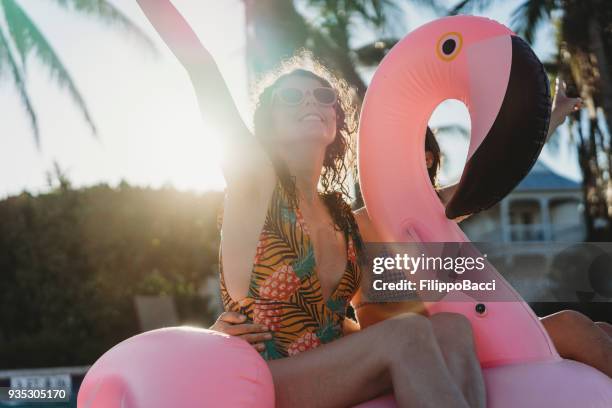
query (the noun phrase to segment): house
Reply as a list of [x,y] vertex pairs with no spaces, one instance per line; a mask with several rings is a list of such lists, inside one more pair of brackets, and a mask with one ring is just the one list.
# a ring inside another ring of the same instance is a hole
[[463,221],[460,225],[471,241],[478,242],[583,242],[586,237],[586,228],[583,216],[584,209],[581,186],[578,182],[566,178],[556,173],[539,160],[529,173],[514,190],[499,203],[491,208]]
[[576,292],[594,292],[588,280],[588,269],[594,258],[582,244],[586,238],[586,226],[583,213],[584,209],[581,184],[556,173],[539,160],[528,174],[511,193],[495,206],[463,221],[460,226],[472,242],[479,243],[481,252],[487,253],[489,260],[504,277],[528,301],[542,301],[577,300]]

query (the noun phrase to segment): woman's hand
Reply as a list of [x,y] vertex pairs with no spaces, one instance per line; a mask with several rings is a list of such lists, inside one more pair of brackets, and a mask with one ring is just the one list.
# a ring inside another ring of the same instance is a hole
[[557,76],[555,83],[555,95],[552,104],[552,110],[547,141],[558,126],[559,126],[564,122],[566,117],[572,113],[578,111],[582,106],[582,98],[571,98],[566,95],[566,86],[565,82]]
[[251,344],[258,351],[264,351],[265,347],[263,342],[272,338],[272,336],[265,325],[250,323],[246,323],[246,316],[235,312],[223,312],[209,329],[233,336],[242,338]]

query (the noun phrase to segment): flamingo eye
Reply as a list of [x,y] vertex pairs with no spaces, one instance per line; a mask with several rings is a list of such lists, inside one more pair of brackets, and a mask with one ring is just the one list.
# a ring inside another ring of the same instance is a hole
[[445,34],[440,37],[437,43],[436,51],[439,58],[445,61],[450,61],[454,59],[459,53],[462,47],[463,40],[461,34],[457,32],[451,32]]

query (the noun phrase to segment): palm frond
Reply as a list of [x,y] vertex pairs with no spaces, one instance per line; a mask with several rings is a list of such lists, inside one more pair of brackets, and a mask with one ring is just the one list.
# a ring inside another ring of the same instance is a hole
[[[349,2],[343,10],[342,13],[353,13],[357,15],[367,22],[378,28],[383,24],[385,17],[384,9],[381,6],[381,2],[374,1],[374,2],[360,0]],[[312,0],[311,3],[316,3],[316,0]],[[330,10],[326,10],[333,13],[334,11]],[[330,3],[325,6],[328,7]]]
[[7,64],[12,77],[13,81],[20,97],[22,103],[30,120],[30,124],[34,135],[37,148],[40,148],[40,129],[39,129],[37,116],[31,102],[21,70],[10,48],[7,38],[0,27],[0,68]]
[[[351,25],[355,22],[354,18],[358,18],[364,24],[382,32],[387,32],[394,36],[404,34],[404,11],[399,0],[355,0],[351,1],[339,0],[308,0],[307,4],[317,12],[323,22],[322,25],[326,27],[336,26],[341,23]],[[424,3],[433,4],[435,0],[422,0]]]
[[363,15],[364,19],[378,29],[384,29],[395,28],[395,31],[403,31],[404,22],[403,19],[404,14],[402,9],[399,5],[397,0],[371,0],[365,2],[367,7],[371,9],[372,13],[369,15]]
[[407,32],[406,21],[404,8],[400,4],[401,2],[397,0],[385,0],[378,2],[375,0],[371,0],[372,3],[380,4],[381,25],[378,27],[382,35],[397,37],[403,37]]
[[154,44],[150,38],[126,16],[107,0],[52,0],[63,8],[90,17],[94,18],[106,24],[121,28],[132,34],[142,43],[152,50],[156,50]]
[[28,54],[33,52],[43,65],[49,69],[51,76],[61,88],[65,88],[67,90],[74,102],[81,111],[93,134],[97,134],[96,127],[91,116],[84,100],[67,70],[52,47],[23,9],[13,0],[1,0],[11,36],[14,38],[15,44],[24,61]]
[[[403,2],[419,5],[432,11],[437,15],[444,15],[448,8],[437,0],[413,0],[405,1]],[[399,0],[395,0],[396,4]]]
[[312,49],[316,50],[317,55],[324,59],[329,68],[340,73],[345,80],[356,90],[357,94],[361,97],[365,94],[366,86],[364,82],[355,69],[353,58],[346,48],[339,45],[334,38],[325,31],[309,23],[308,28],[309,41],[312,45]]
[[461,0],[454,6],[449,10],[448,15],[454,15],[464,13],[468,13],[472,12],[481,11],[489,7],[494,0]]
[[360,47],[354,50],[358,61],[363,66],[370,67],[377,66],[392,47],[398,42],[398,38],[388,38],[384,39],[380,39],[376,41]]
[[512,14],[511,21],[511,25],[516,32],[525,38],[528,43],[533,43],[535,33],[540,23],[545,19],[550,17],[550,13],[555,8],[554,0],[527,0],[515,9]]

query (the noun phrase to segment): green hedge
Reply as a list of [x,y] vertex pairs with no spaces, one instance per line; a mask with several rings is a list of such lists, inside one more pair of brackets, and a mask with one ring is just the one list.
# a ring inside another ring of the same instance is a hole
[[0,368],[16,368],[91,364],[105,351],[118,342],[138,332],[138,324],[133,299],[136,294],[150,295],[165,294],[175,296],[180,317],[192,321],[199,316],[201,325],[207,325],[212,317],[206,309],[206,302],[198,297],[198,288],[207,276],[216,273],[218,246],[216,215],[222,199],[221,193],[215,192],[198,195],[167,188],[158,189],[138,188],[122,183],[116,188],[102,185],[76,190],[64,186],[49,193],[35,196],[26,193],[0,201]]

